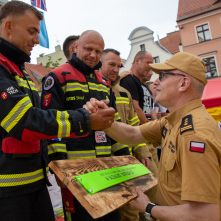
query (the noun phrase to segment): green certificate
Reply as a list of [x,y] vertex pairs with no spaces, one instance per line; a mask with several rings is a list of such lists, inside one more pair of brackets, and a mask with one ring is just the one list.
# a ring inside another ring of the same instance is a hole
[[143,175],[150,174],[151,172],[142,164],[132,164],[134,165],[130,165],[119,167],[118,167],[107,169],[96,171],[89,173],[84,174],[77,176],[75,176],[75,179],[80,182],[80,184],[89,192],[87,193],[93,194],[97,192],[112,186],[123,182]]

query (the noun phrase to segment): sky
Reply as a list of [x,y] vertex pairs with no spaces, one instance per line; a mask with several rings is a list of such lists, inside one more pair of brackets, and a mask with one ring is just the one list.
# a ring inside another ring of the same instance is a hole
[[[100,0],[46,0],[47,12],[44,13],[49,40],[50,49],[44,48],[38,45],[33,49],[31,57],[31,63],[36,64],[37,62],[36,58],[42,53],[48,54],[55,52],[55,46],[59,44],[61,46],[68,35],[78,35],[87,30],[96,30],[103,36],[105,43],[105,48],[113,48],[117,50],[121,53],[121,58],[127,59],[131,47],[128,38],[131,32],[136,28],[142,26],[146,26],[154,32],[154,39],[156,42],[158,34],[160,39],[166,37],[166,34],[178,30],[175,26],[177,25],[176,22],[178,6],[178,0]],[[22,1],[30,4],[30,0],[24,0]]]

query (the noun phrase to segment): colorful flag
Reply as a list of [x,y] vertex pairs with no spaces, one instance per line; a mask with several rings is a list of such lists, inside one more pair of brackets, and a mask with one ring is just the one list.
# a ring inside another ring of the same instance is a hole
[[45,11],[47,11],[46,4],[46,0],[31,0],[31,5],[35,7],[37,7]]
[[[42,19],[44,20],[40,21],[40,32],[39,34],[40,44],[42,47],[49,48],[49,41],[46,27],[45,20],[44,18]],[[41,12],[43,16],[44,17],[44,13],[42,12]]]

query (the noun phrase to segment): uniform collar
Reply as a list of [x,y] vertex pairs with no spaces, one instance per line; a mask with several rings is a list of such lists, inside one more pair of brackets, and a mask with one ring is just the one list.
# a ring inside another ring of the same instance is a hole
[[26,53],[15,46],[9,42],[4,39],[0,37],[0,53],[8,59],[14,63],[19,67],[21,67],[24,63],[25,62],[30,62],[30,58]]
[[112,88],[114,86],[120,81],[121,77],[118,75],[115,81],[112,81],[111,84]]
[[99,70],[99,69],[102,65],[102,64],[99,60],[99,63],[93,68],[92,68],[87,65],[77,57],[76,58],[76,53],[73,53],[71,58],[68,63],[69,63],[75,68],[83,74],[85,75],[89,73],[93,73],[95,70]]
[[202,106],[202,104],[201,99],[196,99],[194,100],[193,100],[185,104],[171,113],[166,116],[165,119],[167,119],[169,123],[173,126],[178,123],[178,121],[186,115],[187,115],[188,112],[192,110],[201,106]]

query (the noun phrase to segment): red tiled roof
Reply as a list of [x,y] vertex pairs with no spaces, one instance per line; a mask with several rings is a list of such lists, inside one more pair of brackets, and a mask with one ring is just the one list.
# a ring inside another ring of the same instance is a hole
[[221,8],[221,1],[219,0],[179,0],[179,3],[177,17],[177,21],[183,20],[188,18],[194,16],[210,11],[216,9]]
[[[168,33],[166,37],[161,39],[160,40],[160,44],[169,51],[173,54],[178,53],[179,51],[179,45],[181,42],[180,32],[179,31],[175,31],[175,32]],[[159,45],[158,41],[155,42]]]
[[53,69],[49,67],[46,69],[45,70],[45,66],[39,64],[37,65],[33,64],[25,63],[25,68],[29,75],[31,79],[32,79],[36,86],[38,90],[41,88],[41,83],[39,86],[37,78],[34,76],[32,72],[33,72],[38,75],[38,76],[42,78],[43,77],[47,75],[49,73],[47,72]]

